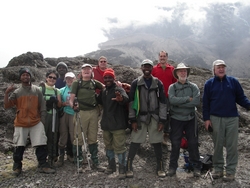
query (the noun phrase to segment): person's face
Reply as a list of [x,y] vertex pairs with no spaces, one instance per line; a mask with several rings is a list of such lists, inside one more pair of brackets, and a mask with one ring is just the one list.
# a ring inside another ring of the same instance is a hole
[[167,53],[161,52],[160,51],[159,57],[159,61],[162,65],[163,64],[167,63],[168,57],[166,54]]
[[86,67],[82,68],[82,77],[85,78],[91,78],[92,74],[92,70],[91,67]]
[[225,76],[226,72],[226,67],[223,65],[217,65],[219,66],[214,66],[214,75],[218,76],[219,78],[223,78]]
[[187,77],[187,69],[180,69],[176,71],[177,77],[178,75],[178,80],[181,81],[186,81]]
[[30,82],[31,77],[30,76],[28,73],[23,73],[20,77],[21,82],[25,84],[29,84]]
[[104,76],[104,84],[109,87],[110,86],[114,83],[114,78],[111,76],[108,75]]
[[65,75],[67,71],[66,67],[65,66],[59,65],[57,69],[57,72],[61,75]]
[[65,78],[67,86],[69,86],[69,88],[72,84],[74,80],[74,78],[68,77]]
[[54,86],[56,82],[57,78],[56,74],[52,73],[48,75],[46,79],[46,83],[50,86]]
[[152,69],[153,67],[151,65],[147,64],[144,65],[143,66],[142,64],[141,69],[145,77],[147,77],[151,76]]
[[107,67],[107,60],[105,58],[101,58],[98,63],[99,66],[101,70],[105,70]]

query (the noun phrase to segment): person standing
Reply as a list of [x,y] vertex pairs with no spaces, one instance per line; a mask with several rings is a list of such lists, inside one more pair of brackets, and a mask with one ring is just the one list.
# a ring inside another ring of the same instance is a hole
[[55,170],[50,168],[48,163],[46,162],[47,154],[47,149],[46,145],[47,139],[45,132],[44,125],[46,113],[46,108],[42,93],[39,88],[31,83],[31,71],[27,68],[21,68],[19,71],[19,78],[21,81],[21,88],[16,89],[13,84],[6,89],[4,99],[4,108],[6,109],[15,106],[17,110],[16,117],[14,121],[14,131],[13,142],[15,146],[14,148],[13,157],[14,162],[13,165],[13,172],[15,176],[19,176],[22,171],[22,161],[28,135],[30,136],[32,146],[36,148],[36,155],[38,162],[38,167],[40,172],[51,174],[51,173],[55,173]]
[[[213,130],[212,135],[214,146],[213,165],[213,169],[212,175],[214,179],[223,177],[223,180],[227,181],[231,181],[235,179],[236,168],[238,161],[238,152],[237,148],[238,142],[238,136],[239,116],[236,104],[240,105],[250,111],[250,102],[245,95],[243,90],[239,82],[236,78],[226,75],[226,63],[222,60],[215,60],[212,65],[212,72],[214,77],[207,80],[204,86],[203,105],[203,118],[205,125],[206,131],[211,126]],[[226,155],[226,165],[223,157],[223,146],[225,146],[227,152]],[[224,164],[226,172],[224,176]]]
[[134,174],[132,164],[137,151],[142,143],[146,140],[147,132],[149,135],[149,142],[153,145],[157,163],[157,168],[156,172],[159,177],[165,177],[166,175],[163,166],[162,152],[162,148],[163,132],[162,134],[164,123],[166,122],[167,110],[166,112],[167,107],[163,84],[158,78],[152,76],[153,62],[148,59],[142,61],[141,68],[143,75],[139,77],[132,82],[130,91],[129,96],[130,101],[129,106],[129,119],[131,122],[132,129],[131,138],[131,144],[130,144],[127,162],[127,168],[126,177],[132,178]]
[[[104,80],[103,75],[105,71],[107,68],[108,62],[106,57],[105,56],[101,56],[98,60],[98,65],[95,67],[93,67],[93,73],[94,77],[93,78],[104,84]],[[101,90],[97,89],[96,92],[99,94]]]
[[108,159],[108,166],[106,170],[107,173],[111,173],[116,172],[116,168],[115,153],[118,157],[119,169],[119,179],[123,179],[126,178],[125,170],[126,164],[126,148],[125,144],[126,140],[126,134],[125,129],[127,128],[125,108],[129,99],[128,96],[123,88],[116,85],[115,81],[115,75],[114,70],[110,69],[106,69],[103,75],[105,87],[98,97],[100,99],[100,103],[103,107],[103,115],[101,121],[101,128],[103,131],[103,138],[105,146],[106,151],[106,155]]
[[200,177],[201,169],[201,165],[198,147],[198,129],[195,118],[195,109],[200,103],[200,91],[196,84],[195,84],[187,80],[190,72],[190,68],[186,67],[184,63],[179,63],[173,72],[174,77],[178,80],[176,83],[170,85],[168,92],[168,94],[170,105],[170,112],[171,116],[170,123],[170,137],[172,150],[171,151],[169,167],[168,176],[173,176],[176,174],[176,170],[178,166],[178,161],[180,152],[181,140],[183,136],[183,131],[188,142],[189,162],[193,165],[194,171],[194,177]]
[[[81,118],[81,124],[83,127],[84,136],[87,140],[88,146],[91,156],[92,161],[93,163],[92,168],[101,171],[106,170],[100,166],[98,158],[98,142],[97,138],[98,128],[98,120],[99,112],[98,105],[96,97],[96,89],[102,90],[103,86],[99,81],[93,79],[93,67],[89,64],[82,64],[81,77],[79,81],[77,80],[72,83],[71,89],[70,102],[70,106],[75,110],[81,110],[78,112]],[[77,135],[81,135],[81,130],[80,125],[75,128],[74,132],[74,136],[73,149],[74,159],[76,159],[77,143],[76,144]],[[81,161],[83,160],[82,151],[83,140],[82,137],[79,137],[79,141],[78,148],[81,154],[80,155]],[[77,99],[78,105],[73,104],[77,95]]]
[[168,92],[169,86],[177,81],[173,74],[174,67],[168,63],[168,53],[165,51],[160,51],[159,54],[159,60],[158,64],[154,66],[152,71],[152,75],[162,81],[164,87],[168,109],[167,110],[167,120],[165,125],[164,126],[163,144],[166,145],[167,145],[167,140],[169,136],[169,119],[170,121],[169,112],[169,106]]
[[65,148],[67,146],[68,140],[68,135],[70,135],[70,141],[72,145],[74,138],[74,123],[73,125],[74,110],[70,107],[69,102],[71,90],[70,88],[75,78],[76,78],[74,73],[72,72],[67,72],[65,75],[66,86],[60,89],[61,96],[62,102],[62,106],[64,114],[63,115],[60,119],[59,136],[59,141],[58,145],[59,149],[59,158],[56,164],[57,166],[58,167],[63,166],[64,162]]

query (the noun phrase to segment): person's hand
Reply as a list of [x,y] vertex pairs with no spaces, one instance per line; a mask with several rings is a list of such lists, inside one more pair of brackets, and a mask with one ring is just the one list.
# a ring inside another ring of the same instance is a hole
[[111,100],[114,100],[119,102],[123,101],[123,97],[119,91],[117,91],[115,92],[116,98],[112,98]]
[[210,120],[206,120],[204,123],[205,128],[208,132],[208,127],[211,126],[212,128],[212,124]]
[[138,128],[137,122],[133,122],[131,125],[133,131],[136,132],[137,132]]
[[122,83],[121,82],[117,80],[116,82],[115,80],[116,85],[120,87],[122,87]]
[[129,93],[130,91],[131,85],[126,83],[122,83],[122,88],[126,91],[124,92]]
[[158,125],[158,132],[161,132],[163,130],[164,126],[165,125],[161,122],[159,122]]
[[14,91],[16,89],[16,85],[15,87],[14,83],[13,83],[6,89],[5,94],[7,94],[8,96],[9,93]]

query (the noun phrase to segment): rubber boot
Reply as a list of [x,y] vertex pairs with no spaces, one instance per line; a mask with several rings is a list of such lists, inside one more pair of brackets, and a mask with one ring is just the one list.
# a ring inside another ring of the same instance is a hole
[[131,142],[129,150],[129,151],[126,167],[126,177],[129,178],[133,178],[134,174],[133,173],[133,168],[132,166],[133,160],[139,147],[140,147],[140,144],[139,143],[135,143]]
[[106,174],[110,174],[114,172],[116,172],[116,166],[115,155],[113,150],[106,150],[106,155],[108,159],[108,166],[106,170],[105,171]]
[[164,172],[164,167],[162,157],[162,148],[161,143],[154,143],[156,144],[152,144],[154,148],[155,153],[157,162],[157,168],[156,172],[159,177],[165,177],[166,175],[165,170]]
[[91,159],[93,163],[92,165],[92,169],[95,170],[99,171],[100,172],[104,172],[105,170],[105,168],[100,165],[98,159],[98,154],[97,156],[98,152],[98,144],[96,143],[94,144],[89,144],[89,150],[91,155]]
[[17,177],[18,176],[21,174],[22,169],[22,165],[23,155],[25,148],[24,146],[19,146],[14,148],[13,157],[14,162],[13,165],[13,175]]
[[118,154],[119,166],[119,179],[125,179],[126,177],[126,163],[125,159],[126,155],[126,152],[120,154]]
[[59,158],[57,162],[55,164],[56,167],[62,167],[64,163],[64,161],[65,149],[63,148],[64,149],[60,149],[59,152]]

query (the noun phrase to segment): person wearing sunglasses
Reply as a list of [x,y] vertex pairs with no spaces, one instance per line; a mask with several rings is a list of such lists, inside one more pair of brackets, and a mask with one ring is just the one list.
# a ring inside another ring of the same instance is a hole
[[[57,115],[53,109],[59,109],[61,106],[61,96],[59,88],[55,88],[55,84],[58,77],[58,73],[54,70],[49,70],[46,74],[46,81],[43,86],[41,86],[42,93],[43,93],[46,104],[47,111],[45,125],[45,132],[48,139],[47,138],[48,156],[48,162],[52,167],[57,160],[57,159],[58,151],[57,153],[58,147],[58,142],[57,144],[58,136],[58,127],[59,119]],[[55,126],[53,129],[53,115],[55,118]]]
[[[101,56],[98,60],[98,65],[95,67],[93,67],[94,79],[99,81],[104,84],[104,82],[103,75],[105,71],[108,67],[107,64],[108,66],[108,62],[106,57],[105,56]],[[96,90],[96,91],[99,95],[100,91],[100,90]]]

